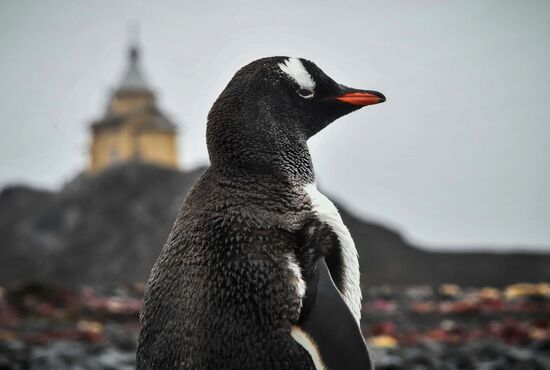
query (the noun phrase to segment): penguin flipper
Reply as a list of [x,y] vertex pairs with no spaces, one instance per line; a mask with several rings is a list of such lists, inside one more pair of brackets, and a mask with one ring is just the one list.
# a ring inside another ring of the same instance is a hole
[[306,282],[308,289],[299,322],[292,330],[292,337],[309,352],[318,370],[365,370],[374,369],[372,363],[367,346],[362,335],[358,324],[334,283],[324,258],[320,258],[316,263],[314,272],[310,280]]

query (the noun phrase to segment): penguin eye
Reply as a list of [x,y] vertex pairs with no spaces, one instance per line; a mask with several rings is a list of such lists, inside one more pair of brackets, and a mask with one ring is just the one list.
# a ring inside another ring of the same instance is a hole
[[313,91],[309,89],[302,88],[297,91],[300,96],[304,98],[309,98],[313,97],[314,93]]

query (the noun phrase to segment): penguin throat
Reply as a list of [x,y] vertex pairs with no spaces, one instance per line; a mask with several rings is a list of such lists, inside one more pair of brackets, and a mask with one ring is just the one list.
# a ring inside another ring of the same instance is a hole
[[214,169],[228,174],[235,175],[270,177],[276,180],[283,181],[288,183],[303,184],[311,183],[314,179],[313,165],[308,151],[299,151],[292,153],[280,153],[276,155],[269,153],[269,155],[262,155],[266,153],[251,154],[244,151],[233,151],[229,154],[223,156],[223,159],[211,159],[211,164]]
[[277,180],[301,185],[314,182],[314,175],[311,157],[305,140],[298,139],[294,140],[288,137],[279,137],[277,141],[259,139],[253,135],[247,136],[230,137],[218,135],[208,135],[208,147],[212,169],[231,175],[259,175],[263,177],[271,177]]

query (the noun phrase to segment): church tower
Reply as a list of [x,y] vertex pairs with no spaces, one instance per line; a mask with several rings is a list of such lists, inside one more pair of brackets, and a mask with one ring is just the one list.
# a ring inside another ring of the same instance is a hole
[[176,126],[157,107],[154,93],[147,84],[142,72],[140,64],[140,51],[136,44],[129,47],[128,62],[125,73],[120,83],[111,96],[104,118],[92,123],[91,128],[92,133],[91,156],[89,172],[94,173],[114,165],[130,161],[140,161],[162,166],[177,168],[178,164],[177,153],[177,135]]

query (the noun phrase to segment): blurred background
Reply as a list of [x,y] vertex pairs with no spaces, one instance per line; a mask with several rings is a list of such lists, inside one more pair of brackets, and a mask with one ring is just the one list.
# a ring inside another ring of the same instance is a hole
[[309,141],[319,186],[337,205],[355,240],[360,257],[364,302],[362,327],[379,369],[550,369],[550,124],[550,49],[550,3],[543,1],[417,1],[352,1],[344,3],[318,1],[263,3],[250,0],[228,2],[124,1],[27,1],[0,1],[0,234],[0,369],[132,369],[143,286],[188,190],[208,165],[205,135],[207,113],[214,100],[239,68],[258,57],[281,55],[309,58],[339,83],[384,92],[388,101],[342,118]]

